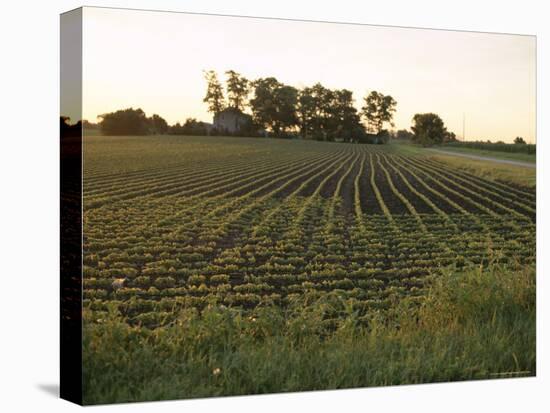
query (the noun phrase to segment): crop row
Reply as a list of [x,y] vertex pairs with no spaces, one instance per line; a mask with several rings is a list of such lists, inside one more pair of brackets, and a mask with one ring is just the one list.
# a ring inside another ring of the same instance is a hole
[[336,289],[359,303],[365,311],[387,307],[404,295],[420,296],[431,280],[444,267],[480,266],[495,261],[512,266],[532,263],[535,258],[535,201],[524,188],[511,188],[460,172],[432,160],[392,154],[362,146],[349,146],[336,150],[302,151],[293,156],[270,147],[270,157],[263,163],[252,157],[234,161],[215,159],[196,168],[151,168],[150,180],[146,170],[131,170],[126,194],[115,174],[93,172],[93,197],[85,210],[84,265],[85,302],[100,318],[110,302],[118,303],[130,321],[155,326],[171,321],[183,306],[201,307],[213,302],[249,308],[267,300],[281,305],[307,291],[325,292]]

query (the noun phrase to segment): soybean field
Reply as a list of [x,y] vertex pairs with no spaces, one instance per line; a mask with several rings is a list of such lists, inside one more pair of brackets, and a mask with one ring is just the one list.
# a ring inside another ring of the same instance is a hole
[[318,296],[335,291],[353,302],[361,317],[389,308],[404,297],[421,301],[425,291],[444,269],[478,268],[495,262],[511,268],[535,264],[535,239],[536,195],[534,189],[487,179],[454,168],[429,156],[403,155],[391,145],[368,145],[256,138],[206,137],[94,137],[84,139],[84,259],[84,307],[98,323],[111,305],[117,307],[128,324],[152,328],[172,323],[183,308],[201,309],[214,304],[249,310],[268,303],[282,307],[311,294]]

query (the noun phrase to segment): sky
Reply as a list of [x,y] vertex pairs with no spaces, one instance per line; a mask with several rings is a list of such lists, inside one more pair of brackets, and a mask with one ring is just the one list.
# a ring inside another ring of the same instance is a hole
[[281,82],[297,87],[309,86],[320,81],[325,87],[352,90],[358,110],[362,106],[364,98],[372,89],[390,95],[398,102],[394,118],[396,129],[411,128],[413,114],[431,112],[440,115],[449,130],[462,139],[464,117],[466,140],[486,140],[512,142],[517,135],[534,144],[536,131],[536,41],[534,36],[480,33],[282,20],[93,8],[85,8],[83,22],[83,118],[95,122],[98,115],[129,107],[142,108],[148,116],[157,113],[173,124],[191,117],[212,123],[212,117],[203,101],[206,89],[203,71],[213,69],[222,77],[225,71],[232,69],[251,79],[274,76]]

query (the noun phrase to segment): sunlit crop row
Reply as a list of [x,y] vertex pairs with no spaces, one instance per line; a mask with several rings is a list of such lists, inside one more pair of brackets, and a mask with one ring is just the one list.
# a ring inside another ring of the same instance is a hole
[[[194,141],[180,143],[181,163],[174,157],[164,169],[161,149],[142,154],[142,163],[130,166],[97,162],[85,177],[84,232],[84,302],[100,320],[109,303],[116,303],[131,322],[153,327],[171,322],[183,307],[202,307],[214,302],[249,308],[268,301],[281,306],[306,291],[320,294],[336,289],[355,300],[364,313],[386,308],[405,295],[421,297],[423,290],[443,267],[481,266],[493,261],[512,266],[535,262],[535,197],[531,190],[490,181],[452,169],[437,161],[418,157],[395,155],[379,147],[329,144],[311,146],[290,142],[258,144],[248,153],[230,139],[227,145],[216,143],[217,151]],[[105,143],[89,153],[92,164],[110,149]],[[202,148],[208,148],[208,157],[199,163]]]

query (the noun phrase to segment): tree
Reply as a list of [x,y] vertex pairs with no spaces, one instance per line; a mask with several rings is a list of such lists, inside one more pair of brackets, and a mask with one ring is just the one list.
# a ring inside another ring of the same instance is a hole
[[313,91],[311,87],[306,87],[299,91],[297,103],[297,114],[300,133],[303,139],[308,139],[312,137],[314,133],[314,127],[313,123],[317,109],[317,100],[313,94]]
[[334,96],[333,92],[319,83],[317,83],[311,87],[304,88],[300,93],[298,110],[300,127],[302,136],[306,138],[310,138],[318,140],[330,140],[334,138],[330,132],[334,127],[332,119],[333,115],[331,108],[333,102]]
[[274,97],[273,101],[275,105],[277,114],[276,114],[274,123],[276,134],[278,136],[280,130],[284,134],[287,129],[294,127],[297,123],[296,107],[297,103],[297,96],[298,94],[297,89],[291,86],[281,84],[278,88],[275,89]]
[[334,133],[337,126],[334,114],[333,102],[335,98],[334,92],[328,88],[325,87],[319,83],[318,83],[313,86],[314,95],[316,100],[316,111],[314,121],[314,136],[315,140],[334,141]]
[[521,137],[520,138],[519,136],[514,139],[514,144],[526,144],[525,140]]
[[70,124],[70,117],[64,116],[60,116],[60,134],[61,138],[70,137],[82,136],[82,123],[83,122],[79,121],[74,124]]
[[298,91],[293,87],[285,85],[279,82],[273,77],[261,78],[253,82],[254,92],[254,96],[250,101],[254,122],[264,128],[269,129],[273,132],[275,136],[281,136],[290,128],[296,126],[298,122],[296,110],[298,94]]
[[85,129],[91,130],[92,129],[99,129],[99,125],[96,123],[91,122],[87,120],[83,120],[82,123],[82,127]]
[[336,90],[332,92],[332,99],[331,106],[329,106],[328,110],[331,115],[331,122],[329,122],[329,133],[336,138],[341,139],[345,142],[351,142],[358,129],[362,127],[357,109],[353,105],[353,95],[351,91],[344,89],[340,90]]
[[207,91],[205,96],[203,102],[207,103],[208,107],[208,111],[214,114],[221,112],[225,107],[225,100],[222,86],[218,79],[216,71],[211,70],[206,72],[205,73],[205,78],[207,82]]
[[331,90],[318,83],[313,86],[304,88],[299,93],[297,109],[301,136],[306,139],[310,138],[318,140],[332,141],[336,139],[340,139],[346,142],[358,140],[359,135],[365,135],[364,128],[360,121],[360,116],[354,106],[353,93],[347,89],[337,90]]
[[414,134],[411,132],[405,129],[400,129],[402,130],[398,130],[396,134],[396,139],[405,140],[413,140]]
[[147,135],[149,132],[149,125],[150,123],[143,110],[139,108],[138,109],[128,108],[129,109],[119,110],[115,112],[104,114],[99,116],[101,130],[103,135]]
[[184,134],[184,130],[182,126],[178,121],[177,123],[169,127],[168,134],[175,135],[182,135]]
[[246,78],[242,76],[238,73],[232,70],[230,70],[225,72],[227,78],[226,82],[227,90],[227,97],[229,104],[229,106],[243,112],[250,89],[250,82]]
[[187,118],[186,121],[182,127],[182,131],[184,135],[204,136],[208,134],[208,130],[206,125],[204,122],[198,121],[194,118]]
[[429,146],[442,143],[450,135],[446,128],[442,119],[437,114],[431,113],[426,113],[424,114],[415,114],[413,118],[413,125],[411,128],[414,133],[413,141],[421,144],[424,146]]
[[379,144],[384,144],[388,143],[391,137],[389,130],[383,129],[376,134],[374,141],[374,143]]
[[365,106],[362,107],[362,114],[367,119],[368,132],[379,133],[383,128],[384,123],[388,123],[392,126],[394,126],[392,121],[394,112],[395,114],[397,102],[389,95],[384,95],[376,91],[372,91],[369,95],[364,98]]
[[149,119],[149,132],[152,134],[166,134],[168,131],[169,127],[165,119],[156,114],[153,114]]
[[444,137],[444,142],[452,142],[457,141],[456,136],[457,135],[453,132],[451,132],[449,131]]

